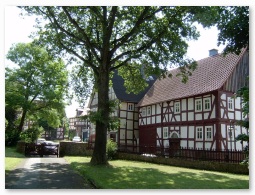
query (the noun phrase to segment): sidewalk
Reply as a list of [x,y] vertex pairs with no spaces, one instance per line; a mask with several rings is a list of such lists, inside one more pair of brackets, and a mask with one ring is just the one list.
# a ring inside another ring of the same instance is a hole
[[79,175],[72,170],[64,158],[54,158],[48,157],[40,158],[36,157],[34,158],[27,158],[15,169],[8,174],[5,179],[5,189],[93,189],[93,186],[87,182]]

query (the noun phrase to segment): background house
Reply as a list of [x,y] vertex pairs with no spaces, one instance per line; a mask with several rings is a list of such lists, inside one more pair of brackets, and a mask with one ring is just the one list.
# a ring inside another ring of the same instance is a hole
[[83,109],[80,108],[76,109],[76,116],[74,117],[69,118],[69,139],[71,139],[75,136],[79,136],[83,142],[88,142],[89,136],[90,123],[88,119],[85,117],[83,116],[86,116],[88,111],[87,109]]
[[[126,89],[124,86],[124,81],[122,77],[118,75],[117,71],[115,71],[112,80],[113,85],[109,90],[109,99],[118,101],[118,106],[112,114],[112,117],[116,117],[119,118],[120,125],[117,129],[111,130],[108,134],[108,138],[113,140],[118,143],[118,147],[124,150],[135,151],[139,143],[138,115],[138,110],[137,103],[142,99],[145,94],[155,81],[156,79],[155,77],[151,77],[147,81],[149,85],[146,89],[138,94],[126,93]],[[98,94],[94,91],[91,96],[89,102],[88,106],[91,111],[97,111],[98,101]],[[91,124],[90,135],[90,141],[92,144],[95,140],[95,124]]]
[[217,50],[210,50],[210,56],[204,59],[197,61],[198,67],[192,74],[186,84],[182,83],[180,78],[175,76],[179,73],[178,69],[170,70],[174,77],[157,80],[139,103],[139,137],[140,153],[147,147],[153,147],[156,153],[156,148],[165,147],[175,149],[182,147],[191,148],[196,148],[204,150],[242,150],[244,145],[234,140],[237,135],[241,133],[248,133],[246,129],[236,125],[235,122],[242,119],[242,99],[233,97],[235,92],[247,83],[246,79],[249,74],[249,56],[247,51],[243,50],[240,55],[230,54],[224,56],[217,53]]

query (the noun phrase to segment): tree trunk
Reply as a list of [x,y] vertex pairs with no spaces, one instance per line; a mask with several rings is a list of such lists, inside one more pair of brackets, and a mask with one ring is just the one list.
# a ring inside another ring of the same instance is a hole
[[21,133],[23,128],[26,116],[27,110],[23,110],[21,118],[20,123],[18,127],[18,129],[19,135]]
[[106,153],[107,134],[107,130],[109,121],[109,98],[108,94],[109,88],[109,70],[103,70],[99,71],[99,75],[97,79],[96,78],[98,90],[98,113],[100,114],[100,118],[96,120],[96,131],[95,144],[93,153],[92,158],[90,162],[93,165],[104,165],[108,164]]

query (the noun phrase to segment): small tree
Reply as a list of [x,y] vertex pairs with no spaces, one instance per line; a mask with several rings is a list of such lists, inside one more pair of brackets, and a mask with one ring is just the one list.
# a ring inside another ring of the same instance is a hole
[[39,46],[35,43],[19,43],[12,46],[7,55],[7,59],[8,59],[17,64],[20,68],[14,69],[6,68],[5,81],[5,87],[6,89],[5,94],[6,108],[9,107],[17,111],[20,111],[20,118],[16,121],[18,122],[16,135],[19,135],[23,128],[27,116],[31,116],[35,122],[39,117],[43,117],[52,123],[58,123],[58,113],[62,113],[65,105],[64,102],[64,98],[68,96],[68,74],[63,61],[59,58],[52,59],[54,58],[47,53],[45,49]]

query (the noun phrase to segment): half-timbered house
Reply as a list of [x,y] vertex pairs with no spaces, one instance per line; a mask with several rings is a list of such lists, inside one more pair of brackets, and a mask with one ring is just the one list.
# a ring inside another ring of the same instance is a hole
[[171,78],[158,79],[148,91],[139,103],[139,123],[140,153],[146,147],[151,147],[155,148],[159,147],[172,148],[172,149],[182,147],[194,149],[211,150],[241,150],[245,145],[235,141],[235,137],[241,133],[247,134],[247,130],[239,126],[235,125],[235,122],[242,119],[242,101],[239,97],[235,98],[234,95],[240,88],[246,84],[246,79],[249,73],[249,56],[247,51],[243,50],[240,55],[230,54],[225,56],[218,54],[217,50],[210,50],[211,56],[201,60],[197,61],[197,68],[192,74],[186,84],[182,83],[180,77],[176,77],[180,69],[174,69],[169,72],[173,75]]
[[[119,125],[118,129],[112,130],[108,133],[108,139],[111,139],[118,143],[119,149],[131,151],[135,151],[139,143],[138,115],[138,109],[137,104],[143,97],[148,90],[152,85],[155,82],[156,78],[151,76],[147,79],[148,87],[143,91],[138,94],[131,93],[127,93],[124,85],[124,81],[122,77],[118,75],[116,70],[113,75],[112,82],[112,86],[109,90],[109,99],[117,101],[119,106],[114,111],[111,116],[119,119]],[[98,103],[98,93],[94,91],[91,96],[89,101],[88,108],[92,111],[97,111]],[[90,133],[90,142],[93,143],[95,139],[95,124],[91,124]]]

